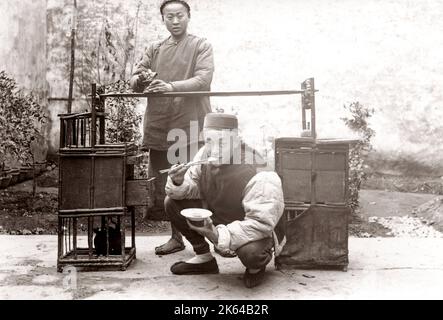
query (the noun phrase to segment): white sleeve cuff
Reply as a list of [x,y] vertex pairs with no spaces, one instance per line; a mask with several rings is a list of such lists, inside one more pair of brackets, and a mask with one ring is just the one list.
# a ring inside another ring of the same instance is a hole
[[230,249],[230,244],[231,240],[230,233],[228,229],[225,225],[219,225],[215,228],[217,228],[218,234],[218,241],[217,248],[222,251],[226,251]]

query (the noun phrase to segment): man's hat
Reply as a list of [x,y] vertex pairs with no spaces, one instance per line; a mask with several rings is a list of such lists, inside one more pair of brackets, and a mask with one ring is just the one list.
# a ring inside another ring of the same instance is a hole
[[207,129],[219,129],[217,130],[226,129],[238,129],[238,120],[236,116],[222,113],[208,113],[205,118],[204,123],[204,128]]

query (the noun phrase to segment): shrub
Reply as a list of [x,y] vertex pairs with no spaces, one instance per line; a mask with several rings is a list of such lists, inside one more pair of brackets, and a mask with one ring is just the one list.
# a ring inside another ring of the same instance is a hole
[[368,121],[375,111],[373,109],[369,109],[358,102],[354,102],[349,105],[343,107],[350,113],[350,117],[342,118],[346,125],[354,132],[358,134],[360,138],[358,142],[352,146],[350,150],[349,167],[349,190],[350,192],[348,202],[348,204],[354,214],[359,209],[359,193],[362,182],[367,179],[367,175],[365,171],[365,162],[369,153],[373,148],[370,141],[376,132],[369,127]]
[[0,166],[4,166],[6,155],[15,156],[21,164],[32,163],[32,155],[30,145],[32,139],[40,135],[41,129],[47,118],[43,108],[31,92],[27,94],[18,88],[16,81],[7,75],[5,71],[0,71],[0,162]]
[[[106,98],[106,111],[107,115],[106,128],[106,141],[110,143],[119,143],[130,142],[139,143],[141,138],[140,129],[139,129],[142,119],[141,115],[136,113],[137,100],[132,98]],[[102,86],[98,89],[98,93],[102,94],[106,92],[121,93],[127,93],[129,90],[129,85],[128,81],[120,80],[111,84]]]
[[[136,112],[137,100],[132,98],[106,98],[106,113],[107,115],[105,136],[107,143],[130,143],[132,142],[139,146],[141,139],[140,127],[143,117]],[[98,94],[102,94],[106,92],[121,93],[127,93],[129,90],[129,82],[127,81],[120,80],[111,84],[98,87]],[[135,165],[135,174],[136,178],[147,178],[148,161],[148,157],[145,155],[140,162]]]

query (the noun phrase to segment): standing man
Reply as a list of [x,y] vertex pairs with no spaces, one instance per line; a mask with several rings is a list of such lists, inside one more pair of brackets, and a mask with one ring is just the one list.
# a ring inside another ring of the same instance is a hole
[[[213,53],[212,46],[203,38],[188,34],[187,30],[191,15],[191,9],[186,1],[178,0],[167,0],[162,3],[160,10],[163,22],[171,35],[163,41],[151,43],[147,48],[130,82],[133,90],[137,92],[161,93],[170,92],[199,91],[209,91],[211,84],[214,70]],[[168,140],[168,133],[174,129],[181,129],[186,133],[187,141],[174,155],[183,163],[195,155],[189,153],[198,151],[198,138],[192,140],[191,125],[198,123],[198,129],[200,133],[205,115],[211,111],[209,97],[184,97],[168,98],[149,98],[144,120],[144,130],[142,150],[149,151],[150,155],[149,169],[151,176],[157,176],[155,187],[155,209],[164,212],[165,185],[167,176],[159,174],[159,170],[170,167],[172,163],[168,159],[168,150],[174,142]],[[165,244],[156,248],[156,254],[161,255],[173,253],[184,249],[182,234],[172,225],[172,238]],[[157,73],[157,78],[147,86],[144,75],[152,71]]]

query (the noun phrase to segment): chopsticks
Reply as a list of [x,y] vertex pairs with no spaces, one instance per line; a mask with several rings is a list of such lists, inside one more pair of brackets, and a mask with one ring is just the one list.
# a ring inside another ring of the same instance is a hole
[[[190,162],[184,165],[188,168],[195,165],[203,164],[211,162],[217,161],[218,159],[211,157],[206,159],[195,161]],[[167,168],[169,169],[164,169],[159,171],[160,175],[161,174],[169,173],[171,169],[172,168]]]

